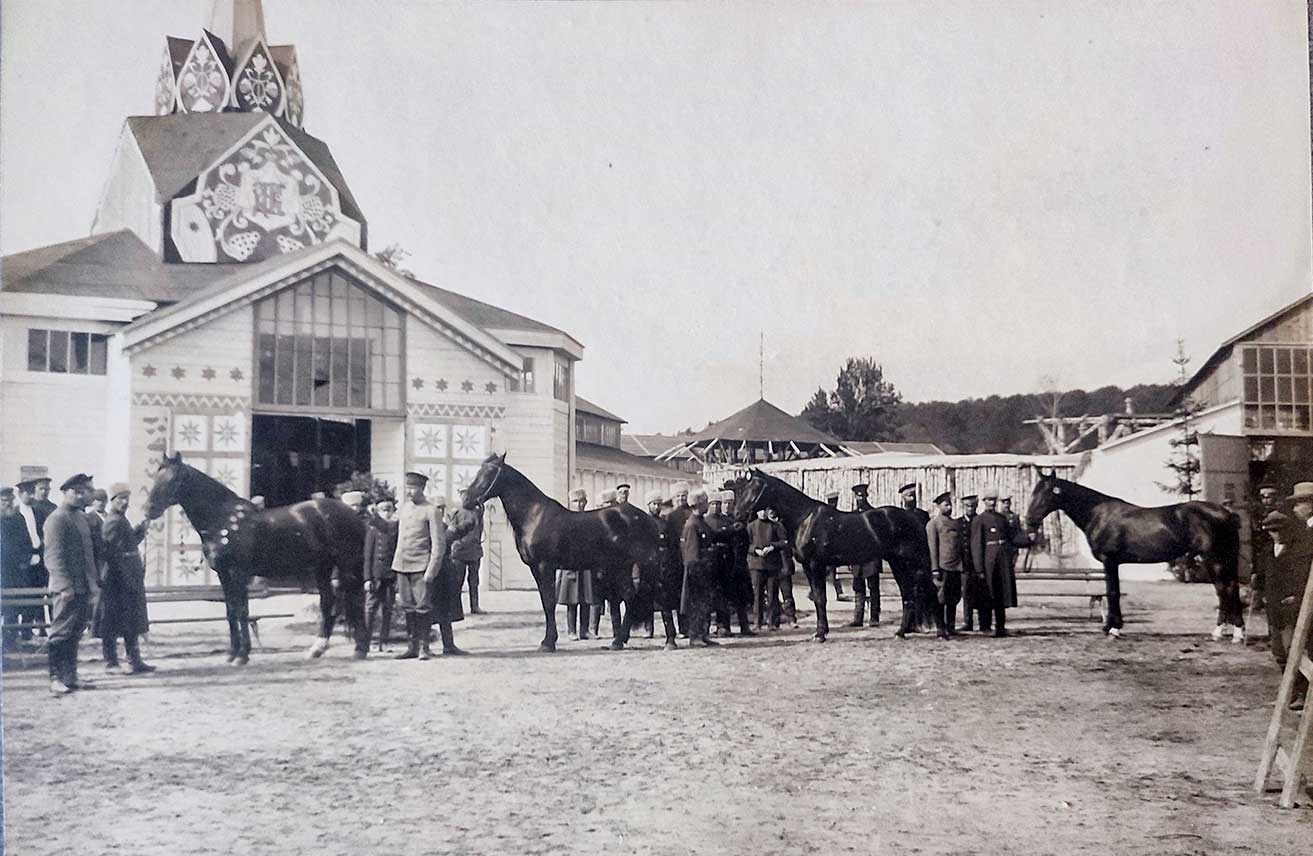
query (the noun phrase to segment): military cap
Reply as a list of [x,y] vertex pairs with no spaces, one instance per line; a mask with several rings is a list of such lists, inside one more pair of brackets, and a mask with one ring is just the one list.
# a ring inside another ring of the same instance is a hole
[[935,497],[933,501],[934,504],[938,504],[945,501],[951,501],[951,493],[946,491]]
[[981,491],[980,496],[981,500],[992,499],[998,499],[999,495],[998,489],[994,487],[988,487]]
[[0,498],[13,498],[15,492],[13,487],[0,487]]
[[92,496],[93,500],[107,502],[109,498],[105,490],[100,488],[93,490]]
[[960,498],[963,503],[967,503],[978,500],[978,496],[975,494],[968,494]]
[[617,491],[621,489],[632,489],[632,487],[629,483],[623,482],[616,485],[615,488]]
[[1270,481],[1265,481],[1258,485],[1256,489],[1259,494],[1261,494],[1265,491],[1271,491],[1275,493],[1279,492],[1280,488],[1274,483]]
[[108,496],[111,501],[121,495],[130,495],[130,485],[120,482],[112,484],[108,492]]
[[664,498],[660,490],[650,490],[646,496],[646,504],[659,503],[663,502]]
[[916,483],[912,482],[903,485],[897,489],[897,493],[901,494],[909,490],[915,491],[917,487]]
[[1294,485],[1292,495],[1287,498],[1291,502],[1309,501],[1313,501],[1313,482],[1299,482]]
[[1275,530],[1283,528],[1290,523],[1291,518],[1280,511],[1272,511],[1265,516],[1261,523],[1261,529],[1268,531]]
[[863,496],[867,494],[869,489],[869,485],[865,483],[860,483],[852,486],[851,490],[855,495]]
[[30,493],[34,491],[38,480],[32,479],[18,481],[15,486],[18,491]]
[[427,476],[421,473],[412,471],[405,473],[404,480],[407,485],[424,486],[429,480]]
[[587,492],[582,488],[574,488],[569,491],[568,497],[570,501],[585,500],[587,499]]
[[77,473],[64,481],[60,486],[60,490],[64,491],[81,487],[88,487],[92,484],[93,476],[83,473]]
[[1010,496],[1000,496],[1000,503],[1012,503],[1012,497]]
[[363,491],[355,490],[343,492],[340,498],[343,503],[352,504],[363,502],[365,497]]

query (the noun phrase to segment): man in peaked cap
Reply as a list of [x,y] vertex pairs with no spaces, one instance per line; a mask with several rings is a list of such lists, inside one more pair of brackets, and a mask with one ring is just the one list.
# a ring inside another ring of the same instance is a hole
[[962,592],[963,624],[959,629],[967,633],[974,629],[975,613],[982,608],[979,604],[985,601],[978,595],[979,581],[970,548],[970,534],[971,526],[976,516],[979,499],[977,494],[968,494],[961,498],[963,515],[955,520],[959,527],[959,541],[962,551]]
[[994,637],[1008,636],[1005,621],[1006,608],[1017,606],[1015,578],[1008,563],[1008,552],[1011,547],[1010,528],[1006,518],[997,511],[999,491],[990,487],[980,494],[986,509],[971,522],[970,547],[974,566],[982,582],[978,591],[986,600],[980,607],[981,631],[988,631],[992,621]]
[[[425,492],[428,477],[418,472],[407,472],[404,477],[405,500],[397,513],[398,528],[396,549],[392,561],[392,568],[398,575],[398,601],[405,614],[408,639],[407,649],[395,658],[427,660],[431,657],[428,640],[430,624],[429,588],[436,583],[447,553],[446,530],[439,508],[427,500]],[[448,622],[444,636],[444,644],[451,632]]]
[[954,635],[956,607],[962,592],[962,561],[961,526],[952,517],[952,500],[950,492],[943,492],[933,500],[938,513],[925,526],[936,593],[935,597],[942,612],[943,620],[939,635],[943,638]]
[[148,673],[156,669],[142,660],[138,638],[149,630],[145,585],[145,569],[138,547],[145,536],[150,521],[143,520],[134,527],[125,516],[130,503],[130,490],[128,484],[116,483],[108,492],[108,510],[102,531],[105,554],[105,567],[101,594],[98,600],[92,635],[101,638],[105,667],[109,671],[118,671],[117,638],[123,637],[129,674]]
[[[918,571],[915,578],[914,592],[913,629],[918,632],[933,626],[934,620],[932,605],[936,600],[933,590],[933,580],[928,574]],[[930,519],[929,513],[917,506],[917,483],[911,482],[898,487],[899,507],[917,519],[920,530],[924,530]]]
[[1256,487],[1257,501],[1249,503],[1248,514],[1251,533],[1251,571],[1250,576],[1251,608],[1262,606],[1265,601],[1266,586],[1270,576],[1274,559],[1274,542],[1270,531],[1263,528],[1263,521],[1274,511],[1281,511],[1288,520],[1290,515],[1282,508],[1281,492],[1277,484],[1265,480]]
[[[870,561],[862,564],[849,566],[852,577],[854,596],[854,611],[852,620],[848,623],[848,627],[863,627],[867,603],[870,602],[870,626],[879,625],[881,611],[879,579],[881,567],[880,561]],[[873,510],[868,498],[869,485],[860,482],[851,488],[854,498],[854,511],[861,512]]]
[[48,646],[50,690],[54,696],[63,696],[79,689],[91,689],[94,684],[79,681],[77,673],[78,646],[89,616],[90,607],[99,584],[94,545],[85,510],[93,487],[91,475],[79,473],[61,483],[62,503],[46,519],[42,530],[49,581],[49,589],[53,596]]
[[615,486],[616,500],[616,504],[621,505],[625,505],[629,504],[629,498],[632,488],[630,484],[626,482],[621,482]]
[[672,508],[665,515],[666,541],[668,546],[665,582],[673,587],[676,603],[674,607],[679,635],[688,638],[687,616],[680,607],[683,600],[682,596],[686,567],[681,554],[681,544],[684,528],[692,512],[689,502],[690,486],[687,481],[677,481],[671,487]]
[[[1274,558],[1267,587],[1267,613],[1270,630],[1270,648],[1278,663],[1284,668],[1294,642],[1293,632],[1313,561],[1313,534],[1296,520],[1277,510],[1273,510],[1266,515],[1260,526],[1270,535],[1273,545],[1271,549]],[[1298,709],[1303,707],[1308,683],[1302,674],[1298,674],[1295,699],[1291,706]],[[1313,657],[1313,642],[1308,642],[1308,653]]]

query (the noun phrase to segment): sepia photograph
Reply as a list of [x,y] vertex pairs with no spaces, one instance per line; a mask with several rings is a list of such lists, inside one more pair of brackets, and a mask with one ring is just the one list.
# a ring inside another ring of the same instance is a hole
[[0,852],[15,856],[421,854],[1192,856],[1313,854],[1313,432],[1313,8],[1312,0],[450,0],[3,0],[0,20]]

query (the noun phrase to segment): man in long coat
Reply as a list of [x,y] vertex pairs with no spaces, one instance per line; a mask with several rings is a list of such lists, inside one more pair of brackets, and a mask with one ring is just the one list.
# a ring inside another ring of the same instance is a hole
[[[0,588],[26,588],[30,586],[30,560],[35,553],[25,520],[15,507],[15,493],[11,487],[0,488]],[[16,635],[24,608],[3,603],[3,617],[5,628],[4,645],[6,650],[16,642]],[[25,636],[30,639],[30,629]]]
[[[918,573],[915,578],[914,592],[915,606],[913,612],[913,629],[919,632],[934,626],[933,605],[936,601],[933,578],[923,573]],[[914,481],[898,487],[899,507],[916,518],[921,529],[924,530],[930,520],[930,514],[917,506],[918,487]]]
[[[1267,515],[1261,524],[1272,540],[1271,552],[1273,556],[1267,586],[1267,600],[1271,650],[1279,665],[1284,668],[1293,643],[1293,633],[1313,560],[1313,532],[1289,516],[1274,510]],[[1297,677],[1295,702],[1291,705],[1297,709],[1303,708],[1308,682],[1301,673]],[[1308,653],[1313,657],[1313,642],[1308,642]]]
[[[42,539],[43,524],[49,513],[43,508],[37,509],[35,496],[37,480],[25,480],[17,483],[16,488],[17,505],[16,509],[24,521],[32,548],[32,552],[29,558],[26,578],[20,587],[45,588],[48,582],[48,575],[44,563],[44,545]],[[27,623],[43,623],[45,619],[43,608],[39,605],[18,608]],[[45,636],[47,631],[43,628],[38,631],[38,635]],[[29,638],[30,632],[24,631],[24,638]]]
[[679,635],[688,638],[687,617],[679,605],[682,601],[685,566],[681,556],[681,543],[684,527],[692,512],[689,502],[690,487],[687,482],[680,481],[672,485],[672,507],[664,517],[667,537],[667,572],[664,578],[667,589],[676,596],[671,599],[679,601],[675,606]]
[[144,520],[134,527],[125,516],[131,499],[128,484],[114,484],[108,494],[108,509],[101,530],[103,548],[104,574],[92,635],[101,638],[106,670],[118,671],[117,639],[122,636],[130,674],[139,674],[154,671],[156,667],[146,664],[141,656],[138,637],[148,632],[149,624],[144,580],[145,569],[138,547],[145,536],[150,521]]
[[971,527],[977,515],[978,497],[975,493],[962,497],[963,515],[955,520],[959,527],[959,540],[962,550],[962,592],[963,624],[959,629],[967,633],[974,629],[975,612],[989,608],[981,592],[982,586],[979,575],[976,569],[970,546]]
[[783,555],[789,548],[786,532],[781,524],[770,520],[766,508],[757,511],[757,518],[747,525],[749,540],[749,552],[747,559],[753,590],[753,606],[755,623],[759,632],[766,629],[768,619],[770,629],[778,630],[780,620],[779,583],[783,570]]
[[725,513],[727,508],[732,511],[733,492],[728,490],[712,493],[705,521],[717,535],[717,568],[718,596],[715,609],[717,635],[731,636],[730,615],[736,615],[741,636],[756,636],[751,628],[748,609],[751,599],[751,583],[747,565],[747,529],[735,520],[732,513]]
[[679,554],[685,569],[680,611],[686,618],[690,646],[714,646],[718,643],[710,638],[710,613],[715,600],[717,588],[715,574],[717,535],[703,518],[709,507],[709,497],[706,489],[698,489],[688,494],[692,504],[681,534]]
[[95,686],[89,682],[79,682],[77,672],[78,645],[86,625],[93,596],[98,587],[94,548],[85,510],[92,487],[92,476],[79,473],[61,484],[62,501],[59,507],[46,518],[42,532],[45,545],[45,561],[49,576],[49,591],[54,594],[48,643],[50,686],[52,695],[61,696],[79,689],[89,689]]
[[483,553],[482,539],[484,530],[483,507],[478,505],[475,509],[465,509],[462,503],[453,515],[450,522],[452,528],[464,533],[451,544],[451,557],[457,574],[465,583],[468,589],[471,614],[482,614],[486,612],[480,608],[479,601],[480,570]]
[[1006,518],[997,511],[998,490],[990,488],[981,494],[986,509],[974,518],[971,525],[970,546],[974,567],[983,582],[982,592],[987,594],[988,602],[981,605],[981,631],[989,631],[992,611],[994,637],[1008,636],[1005,621],[1005,609],[1017,606],[1016,583],[1009,561],[1009,552],[1012,546],[1010,528]]

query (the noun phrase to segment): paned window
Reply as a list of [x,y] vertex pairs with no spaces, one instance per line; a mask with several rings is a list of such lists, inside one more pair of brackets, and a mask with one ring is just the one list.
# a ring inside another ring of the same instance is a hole
[[1245,428],[1257,431],[1292,432],[1313,432],[1313,348],[1306,346],[1274,345],[1243,346],[1241,358],[1243,380],[1242,395]]
[[256,303],[257,351],[257,401],[261,404],[301,408],[399,411],[402,407],[402,334],[403,318],[400,312],[337,271],[329,269]]
[[530,357],[525,357],[523,361],[523,365],[519,383],[519,391],[526,393],[532,393],[536,392],[535,368],[535,359]]
[[28,371],[73,374],[105,375],[107,371],[107,351],[108,335],[83,332],[39,329],[28,329]]
[[557,357],[555,361],[554,381],[553,392],[556,399],[568,402],[570,398],[570,380],[571,368],[569,362]]

